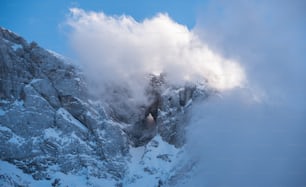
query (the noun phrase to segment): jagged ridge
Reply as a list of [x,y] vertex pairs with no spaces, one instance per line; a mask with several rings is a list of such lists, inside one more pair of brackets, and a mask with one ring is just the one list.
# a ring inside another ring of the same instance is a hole
[[[184,134],[186,125],[188,121],[188,112],[192,99],[199,97],[206,98],[209,92],[206,88],[200,88],[196,85],[181,87],[167,85],[163,77],[152,76],[152,85],[148,85],[148,97],[153,95],[152,103],[146,106],[138,118],[132,122],[124,120],[126,116],[113,110],[110,103],[106,104],[99,101],[89,94],[85,79],[80,70],[71,64],[64,62],[56,55],[49,51],[43,49],[34,42],[29,44],[22,38],[10,31],[0,28],[0,137],[1,143],[0,148],[0,159],[16,166],[26,173],[33,176],[34,180],[46,180],[55,185],[59,184],[61,179],[56,177],[58,173],[86,176],[87,186],[92,184],[90,178],[104,179],[119,184],[131,184],[143,177],[131,173],[130,165],[133,155],[130,147],[144,146],[150,143],[143,153],[143,160],[150,150],[158,150],[159,144],[167,142],[180,148],[185,144]],[[145,171],[153,176],[160,176],[155,180],[166,185],[168,179],[172,179],[175,175],[175,168],[180,166],[170,165],[168,169],[172,171],[173,175],[160,177],[165,171],[141,164]],[[20,185],[25,185],[11,176],[0,170],[0,180],[3,184]],[[151,159],[156,159],[162,162],[170,162],[175,159],[174,155],[156,153]],[[154,124],[150,126],[146,121],[149,114],[153,117]]]

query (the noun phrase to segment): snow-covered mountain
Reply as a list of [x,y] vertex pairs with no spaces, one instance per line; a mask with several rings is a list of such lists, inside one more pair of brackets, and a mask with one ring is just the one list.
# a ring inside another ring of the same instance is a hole
[[[185,132],[189,117],[189,112],[194,99],[204,99],[214,92],[203,85],[186,84],[185,86],[169,85],[166,80],[165,75],[155,76],[149,76],[150,81],[147,87],[147,95],[149,102],[136,108],[123,102],[128,95],[123,88],[115,87],[109,89],[109,100],[102,100],[91,93],[85,76],[80,69],[57,54],[39,47],[35,42],[27,43],[23,38],[4,28],[0,28],[0,176],[0,186],[164,186],[174,186],[182,183],[189,176],[196,165],[196,161],[188,157],[184,146],[186,141]],[[117,100],[116,104],[111,102]]]

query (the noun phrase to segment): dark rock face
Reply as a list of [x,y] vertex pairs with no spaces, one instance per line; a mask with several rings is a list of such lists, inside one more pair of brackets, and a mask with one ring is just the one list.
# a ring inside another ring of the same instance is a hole
[[[185,88],[175,89],[168,92],[170,94],[163,94],[161,97],[162,102],[159,108],[159,113],[157,119],[158,131],[161,136],[165,141],[178,147],[184,146],[185,140],[185,128],[187,125],[189,118],[189,107],[188,102],[192,102],[192,96],[193,88]],[[184,95],[188,92],[188,96]]]
[[[185,129],[189,121],[190,115],[190,110],[193,100],[203,100],[207,98],[212,91],[206,88],[204,89],[200,88],[196,85],[187,84],[183,87],[179,87],[172,85],[167,84],[165,79],[165,75],[161,74],[160,76],[152,76],[149,84],[147,90],[147,95],[149,99],[150,103],[145,109],[143,116],[135,125],[128,129],[128,133],[132,139],[135,146],[141,146],[147,144],[157,133],[161,136],[164,141],[177,147],[181,147],[185,144],[186,140]],[[153,116],[154,124],[150,126],[147,126],[147,116]]]

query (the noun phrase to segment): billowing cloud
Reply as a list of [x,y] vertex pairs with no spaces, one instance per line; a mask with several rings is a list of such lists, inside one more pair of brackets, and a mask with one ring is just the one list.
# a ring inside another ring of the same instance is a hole
[[225,58],[211,50],[194,32],[189,30],[186,26],[179,24],[174,21],[166,14],[157,14],[155,17],[139,22],[128,16],[108,16],[101,12],[87,12],[81,9],[72,8],[68,23],[72,29],[70,34],[72,45],[77,52],[85,69],[86,69],[92,80],[101,84],[118,83],[123,83],[136,90],[141,92],[141,84],[147,74],[156,74],[165,73],[169,82],[175,84],[183,84],[186,82],[206,82],[211,87],[220,90],[226,90],[242,86],[245,81],[245,77],[243,69],[236,61]]
[[[224,54],[232,56],[239,56],[248,77],[248,89],[237,89],[221,94],[223,97],[214,97],[193,108],[192,119],[188,131],[188,142],[189,152],[199,159],[195,174],[185,186],[233,186],[237,187],[254,186],[290,186],[294,187],[305,186],[306,180],[304,176],[306,172],[306,137],[306,102],[305,98],[306,88],[306,59],[305,30],[306,26],[305,1],[284,1],[280,0],[262,1],[247,1],[236,0],[232,1],[214,1],[207,10],[203,12],[203,16],[198,24],[199,32],[208,44]],[[261,102],[252,102],[250,95],[256,95],[252,98]]]
[[[209,86],[221,91],[232,90],[228,92],[223,92],[220,97],[212,97],[204,103],[198,104],[193,108],[191,122],[188,127],[187,138],[187,150],[193,156],[199,158],[196,174],[186,186],[302,186],[306,184],[304,175],[305,171],[306,146],[305,142],[305,113],[306,109],[305,98],[305,47],[305,3],[298,1],[249,1],[245,2],[238,0],[229,2],[219,1],[213,2],[204,14],[196,30],[190,30],[186,27],[175,22],[165,14],[159,14],[152,18],[139,22],[128,16],[108,16],[102,13],[92,12],[86,12],[80,9],[72,9],[68,22],[72,29],[71,34],[71,40],[91,81],[95,82],[102,86],[109,83],[124,84],[129,88],[133,88],[135,98],[141,98],[146,75],[151,73],[155,74],[166,73],[168,81],[174,84],[183,84],[187,81],[196,82],[207,81]],[[244,68],[237,61],[225,58],[224,55],[238,57]],[[248,84],[246,88],[234,89],[243,86],[246,82],[245,71],[248,76]]]

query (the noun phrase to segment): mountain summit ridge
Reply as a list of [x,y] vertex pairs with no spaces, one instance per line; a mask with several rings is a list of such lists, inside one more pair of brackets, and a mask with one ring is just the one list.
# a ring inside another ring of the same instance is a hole
[[[105,185],[134,186],[144,181],[150,181],[153,186],[157,186],[174,184],[177,178],[182,178],[182,171],[188,173],[196,163],[185,158],[184,147],[185,141],[185,129],[188,122],[188,111],[194,98],[206,98],[210,93],[209,89],[194,85],[182,87],[164,86],[161,90],[154,87],[150,92],[158,90],[152,103],[145,108],[135,122],[125,121],[122,113],[118,113],[111,103],[102,102],[91,95],[84,76],[81,70],[72,64],[66,63],[56,55],[40,47],[34,42],[28,43],[19,35],[0,27],[0,142],[0,184],[4,186],[32,186],[44,184],[55,186],[85,186]],[[79,179],[77,183],[69,181],[70,177]],[[123,115],[134,115],[129,110]],[[154,77],[152,81],[157,83],[158,77]],[[148,120],[154,121],[148,124]],[[14,168],[10,170],[6,168]]]

